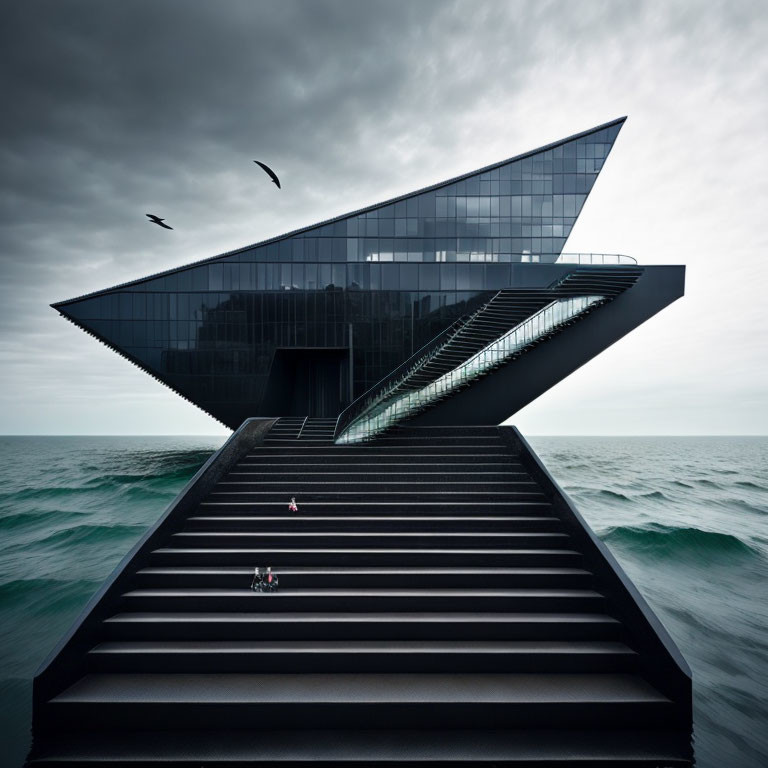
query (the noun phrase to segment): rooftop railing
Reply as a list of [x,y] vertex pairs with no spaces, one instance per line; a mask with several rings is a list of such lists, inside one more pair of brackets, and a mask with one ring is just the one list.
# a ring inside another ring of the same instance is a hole
[[637,260],[633,257],[627,255],[619,254],[585,253],[561,253],[554,261],[554,263],[563,264],[585,264],[604,265],[608,266],[615,265],[633,265],[637,264]]

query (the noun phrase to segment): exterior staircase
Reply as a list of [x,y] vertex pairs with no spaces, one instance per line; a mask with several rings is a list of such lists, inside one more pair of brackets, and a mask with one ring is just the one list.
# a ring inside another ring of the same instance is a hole
[[[136,549],[36,680],[34,765],[102,764],[249,765],[399,765],[676,766],[690,764],[690,677],[664,630],[513,428],[397,428],[365,445],[334,445],[334,419],[281,419],[257,440],[242,438],[220,454],[218,476],[186,506],[170,512]],[[255,566],[271,566],[280,579],[276,594],[255,593],[249,588]],[[287,511],[290,496],[297,498],[299,512]]]
[[635,266],[609,270],[585,268],[572,270],[545,289],[502,289],[474,312],[456,321],[384,378],[355,400],[340,414],[334,434],[338,442],[351,443],[369,440],[437,405],[502,366],[509,364],[526,352],[553,337],[633,286],[643,273],[643,269]]

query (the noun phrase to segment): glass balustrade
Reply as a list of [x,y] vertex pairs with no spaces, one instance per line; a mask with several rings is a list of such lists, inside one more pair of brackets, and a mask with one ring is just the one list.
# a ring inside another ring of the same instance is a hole
[[[605,300],[604,296],[591,295],[556,299],[452,370],[424,386],[408,391],[394,391],[402,388],[408,377],[401,379],[351,422],[337,438],[336,443],[354,443],[366,440],[446,397],[509,360],[516,354],[532,344],[556,332],[562,326]],[[418,370],[418,366],[410,370],[411,375]]]

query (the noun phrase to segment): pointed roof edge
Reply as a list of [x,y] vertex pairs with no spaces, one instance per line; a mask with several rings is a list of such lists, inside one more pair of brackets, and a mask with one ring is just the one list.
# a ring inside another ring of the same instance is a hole
[[243,252],[253,248],[273,243],[319,227],[368,212],[428,192],[432,191],[468,178],[549,150],[561,145],[584,137],[615,125],[622,125],[627,119],[626,115],[610,121],[517,155],[405,194],[348,212],[260,241],[220,254],[166,270],[82,295],[50,304],[55,309],[85,299],[105,294],[117,290],[205,264]]

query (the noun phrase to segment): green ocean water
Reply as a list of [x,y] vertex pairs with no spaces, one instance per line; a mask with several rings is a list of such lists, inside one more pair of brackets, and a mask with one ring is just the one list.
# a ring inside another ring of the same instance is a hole
[[[532,445],[596,531],[605,540],[678,643],[694,671],[696,765],[759,768],[768,764],[768,438],[664,438],[532,438]],[[165,437],[0,437],[0,732],[4,747],[0,752],[0,765],[18,766],[23,763],[30,739],[31,685],[33,673],[107,575],[223,439],[217,438]]]

